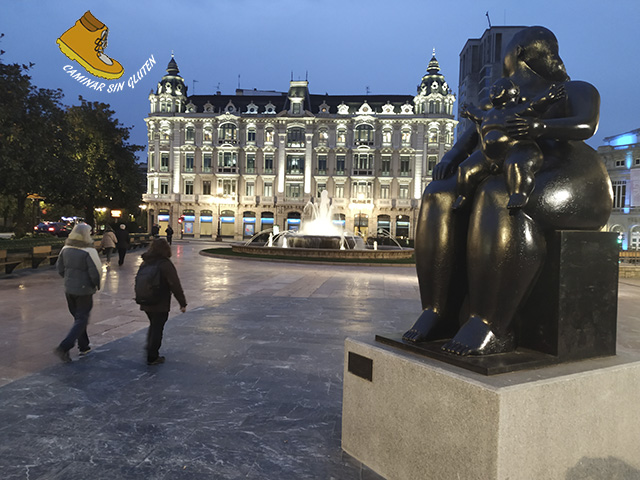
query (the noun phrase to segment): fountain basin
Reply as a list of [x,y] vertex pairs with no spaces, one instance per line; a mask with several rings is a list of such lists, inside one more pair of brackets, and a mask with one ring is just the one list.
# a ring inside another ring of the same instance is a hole
[[[386,249],[382,250],[364,249],[350,249],[340,250],[338,242],[338,248],[318,248],[306,247],[306,248],[286,247],[288,248],[245,245],[231,245],[234,252],[250,255],[272,256],[277,257],[285,256],[294,259],[314,258],[333,259],[345,259],[356,260],[360,259],[364,261],[374,259],[378,260],[387,259],[395,260],[412,258],[414,250],[409,248],[401,249]],[[340,237],[336,237],[340,242]],[[332,237],[323,237],[326,238],[334,238]]]

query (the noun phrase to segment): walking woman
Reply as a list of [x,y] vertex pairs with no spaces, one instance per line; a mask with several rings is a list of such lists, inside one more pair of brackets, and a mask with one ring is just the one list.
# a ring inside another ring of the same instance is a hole
[[100,248],[105,252],[106,256],[106,264],[109,265],[112,252],[116,248],[117,240],[116,235],[110,225],[106,225],[104,234],[101,241]]
[[146,348],[148,365],[155,365],[164,363],[166,357],[158,355],[162,342],[164,325],[168,319],[171,301],[171,294],[174,295],[180,306],[181,313],[186,311],[187,302],[175,267],[170,259],[172,253],[170,244],[163,238],[158,238],[153,240],[147,251],[142,255],[143,263],[140,268],[146,265],[157,265],[160,275],[160,281],[156,303],[140,305],[140,309],[145,312],[150,322],[147,338]]
[[74,323],[66,337],[53,352],[65,363],[71,362],[69,351],[77,344],[81,355],[86,355],[91,350],[88,336],[86,331],[93,302],[93,294],[100,289],[101,275],[101,263],[97,251],[93,247],[94,243],[90,235],[92,227],[83,223],[79,223],[73,229],[60,252],[56,265],[57,271],[64,279],[65,293],[69,310],[74,318]]

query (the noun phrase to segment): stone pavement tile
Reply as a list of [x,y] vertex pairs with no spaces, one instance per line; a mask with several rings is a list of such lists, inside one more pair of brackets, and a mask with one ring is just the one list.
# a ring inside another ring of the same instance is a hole
[[343,342],[355,330],[368,336],[412,315],[418,304],[409,301],[390,315],[384,298],[355,304],[361,310],[354,315],[352,301],[345,297],[328,303],[325,299],[263,297],[251,299],[236,298],[214,308],[200,308],[172,318],[167,324],[162,353],[168,357],[164,365],[148,367],[143,359],[144,330],[97,348],[91,355],[69,364],[59,364],[6,385],[0,391],[0,468],[23,475],[27,465],[47,465],[49,474],[32,478],[147,478],[340,479],[374,479],[378,476],[340,450]]

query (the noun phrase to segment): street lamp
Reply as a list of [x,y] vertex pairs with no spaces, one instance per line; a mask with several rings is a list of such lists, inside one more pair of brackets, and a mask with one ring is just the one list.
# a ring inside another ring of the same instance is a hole
[[221,232],[221,217],[220,219],[221,211],[221,206],[220,208],[223,191],[223,190],[222,186],[218,186],[217,191],[217,220],[218,218],[217,225],[217,233],[215,241],[220,242],[222,241]]

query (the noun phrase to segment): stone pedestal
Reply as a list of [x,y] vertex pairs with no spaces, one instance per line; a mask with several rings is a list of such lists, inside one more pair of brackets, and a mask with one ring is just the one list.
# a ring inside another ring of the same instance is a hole
[[518,480],[522,479],[571,480],[598,478],[640,478],[640,357],[627,354],[568,363],[542,369],[509,373],[490,377],[373,342],[364,342],[347,339],[345,343],[342,444],[345,451],[389,480],[425,479],[444,480]]

